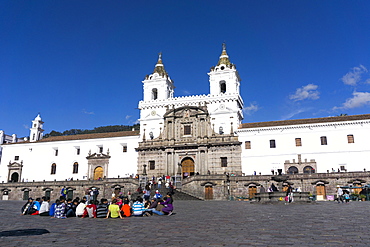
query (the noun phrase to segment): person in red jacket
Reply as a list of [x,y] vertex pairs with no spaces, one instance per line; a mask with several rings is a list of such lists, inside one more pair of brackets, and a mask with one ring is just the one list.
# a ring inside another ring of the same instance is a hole
[[95,205],[93,200],[90,200],[90,204],[85,207],[83,216],[81,217],[84,218],[87,216],[91,218],[96,218],[96,209],[97,209],[96,205]]

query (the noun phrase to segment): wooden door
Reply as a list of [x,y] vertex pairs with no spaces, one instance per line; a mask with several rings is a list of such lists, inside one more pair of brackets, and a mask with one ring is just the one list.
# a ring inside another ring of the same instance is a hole
[[251,186],[248,188],[249,198],[254,198],[256,193],[257,193],[257,187],[255,186]]
[[192,159],[188,158],[186,159],[184,159],[181,164],[182,166],[182,171],[183,177],[191,176],[195,174],[195,170],[194,161]]
[[322,196],[323,199],[327,198],[326,197],[326,189],[324,184],[320,184],[316,185],[316,191],[317,197]]
[[100,166],[99,166],[95,168],[94,173],[94,180],[98,180],[103,178],[103,168]]
[[211,186],[205,186],[205,199],[208,200],[213,200],[213,187]]

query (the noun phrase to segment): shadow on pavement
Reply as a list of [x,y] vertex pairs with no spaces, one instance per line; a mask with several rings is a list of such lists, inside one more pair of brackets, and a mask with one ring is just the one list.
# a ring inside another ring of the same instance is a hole
[[48,233],[50,233],[48,230],[44,229],[20,229],[20,230],[2,231],[0,233],[0,237],[17,236],[25,236],[36,235],[40,235]]

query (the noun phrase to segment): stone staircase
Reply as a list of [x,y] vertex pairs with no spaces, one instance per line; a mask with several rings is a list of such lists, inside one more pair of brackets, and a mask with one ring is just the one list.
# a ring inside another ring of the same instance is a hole
[[[175,189],[174,192],[173,197],[174,201],[179,200],[202,200],[204,199],[198,198],[185,192]],[[159,189],[151,189],[151,198],[154,197],[155,193],[156,190],[158,190],[163,197],[165,197],[168,191],[170,190],[163,187]],[[134,201],[137,196],[141,196],[144,194],[140,194],[136,192],[131,195]]]

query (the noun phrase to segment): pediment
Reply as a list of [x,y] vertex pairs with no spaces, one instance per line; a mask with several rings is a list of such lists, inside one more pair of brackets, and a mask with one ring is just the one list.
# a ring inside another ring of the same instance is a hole
[[107,154],[99,153],[95,153],[93,154],[92,154],[86,157],[86,159],[110,159],[108,158],[112,157]]
[[184,106],[184,107],[175,108],[168,111],[164,114],[164,118],[171,117],[181,118],[194,117],[200,115],[208,115],[208,112],[205,107],[188,106]]
[[11,163],[10,161],[8,167],[11,168],[21,168],[24,166],[22,164],[23,162],[20,163],[14,162]]

